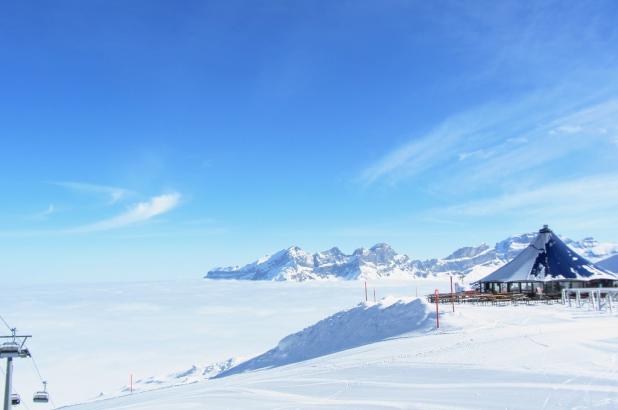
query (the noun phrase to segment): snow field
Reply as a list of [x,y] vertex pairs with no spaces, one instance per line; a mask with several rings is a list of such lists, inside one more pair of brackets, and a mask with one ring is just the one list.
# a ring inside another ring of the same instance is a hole
[[[208,381],[187,372],[195,365],[198,374],[210,364],[238,356],[255,357],[278,347],[281,340],[342,311],[354,311],[364,296],[363,282],[290,283],[198,281],[93,285],[58,285],[14,289],[4,301],[3,316],[34,336],[31,345],[57,405],[89,401],[100,393],[117,394],[133,372],[135,381],[153,378],[165,382],[181,377],[157,390],[74,406],[74,410],[208,409],[295,409],[299,408],[398,409],[491,408],[528,409],[535,408],[558,409],[618,409],[618,315],[555,305],[489,307],[457,305],[455,314],[450,313],[450,305],[442,305],[441,330],[433,331],[430,317],[427,328],[407,328],[402,335],[367,338],[364,346],[345,345],[288,363],[274,363],[246,372]],[[410,297],[430,293],[436,287],[445,293],[449,282],[417,281],[368,283],[370,296],[375,285],[378,299],[386,295]],[[15,375],[17,390],[25,396],[39,387],[31,370],[17,361]],[[282,346],[302,346],[313,339],[300,338],[301,343]],[[368,302],[362,309],[371,311],[373,304]],[[186,380],[193,384],[171,387]],[[387,307],[396,298],[381,303]]]
[[77,406],[73,410],[94,410],[191,409],[208,407],[214,409],[538,409],[615,409],[618,405],[618,317],[593,311],[566,308],[560,305],[519,306],[498,307],[458,306],[456,313],[442,312],[442,329],[426,332],[412,331],[396,337],[304,361],[247,372],[189,385]]
[[411,332],[425,332],[430,329],[435,318],[435,313],[424,299],[418,298],[399,299],[391,297],[387,297],[377,302],[364,302],[353,308],[336,313],[299,332],[287,336],[279,342],[277,346],[269,351],[221,373],[217,377],[224,377],[252,370],[275,367],[319,357],[360,346],[366,345]]
[[[74,284],[33,285],[8,289],[3,298],[0,312],[7,321],[19,330],[34,336],[29,343],[45,378],[49,380],[49,389],[56,404],[63,405],[93,399],[103,392],[105,396],[118,394],[129,382],[130,373],[135,381],[153,378],[168,386],[183,382],[182,378],[173,381],[173,374],[184,372],[195,366],[199,370],[234,357],[251,358],[275,346],[281,339],[341,310],[352,308],[365,298],[363,282],[286,283],[197,280],[192,281],[175,281],[132,283]],[[446,291],[448,284],[443,281],[417,280],[404,282],[388,281],[369,282],[370,297],[375,286],[378,299],[388,294],[396,296],[410,296],[428,294],[437,286]],[[23,396],[29,396],[41,386],[30,363],[16,361],[15,366],[15,387]]]

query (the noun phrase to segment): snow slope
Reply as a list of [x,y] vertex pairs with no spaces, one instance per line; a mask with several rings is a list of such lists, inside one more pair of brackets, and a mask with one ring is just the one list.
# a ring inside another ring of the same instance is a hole
[[[476,306],[457,306],[457,313],[449,313],[450,306],[443,305],[441,330],[424,332],[411,331],[393,338],[286,365],[255,370],[184,386],[159,390],[73,406],[71,410],[155,410],[208,408],[213,409],[521,409],[614,409],[618,407],[618,316],[585,309],[570,308],[558,305],[488,307]],[[367,321],[365,331],[374,326]],[[353,315],[348,315],[349,320],[357,323]]]
[[[283,281],[287,280],[298,281],[330,279],[369,279],[386,278],[407,279],[415,277],[438,277],[446,275],[466,276],[472,274],[475,279],[466,282],[478,280],[481,272],[490,273],[514,258],[519,253],[536,237],[537,233],[528,233],[509,237],[491,247],[485,244],[475,247],[462,247],[443,259],[415,260],[397,252],[385,243],[378,244],[368,249],[360,248],[348,256],[336,247],[322,252],[311,254],[296,246],[278,252],[271,256],[265,256],[250,264],[240,267],[215,268],[207,273],[206,278],[214,279],[263,280]],[[592,238],[587,238],[576,242],[565,237],[564,242],[573,250],[593,262],[599,261],[614,255],[618,255],[618,244],[600,243]]]
[[[231,357],[251,358],[272,348],[283,338],[341,310],[357,305],[365,296],[363,284],[353,281],[272,282],[268,281],[204,281],[198,278],[193,280],[127,283],[73,284],[54,284],[5,287],[0,314],[21,332],[34,335],[28,345],[36,358],[43,377],[49,381],[49,389],[56,404],[63,405],[92,399],[103,393],[104,398],[117,394],[128,384],[130,373],[141,389],[189,383],[203,378],[201,374],[209,364],[224,362]],[[446,291],[448,282],[425,279],[413,281],[368,281],[370,298],[375,288],[378,299],[386,295],[405,296],[424,295],[437,287]],[[27,397],[41,387],[33,365],[27,361],[16,361],[15,366],[15,389]],[[39,410],[46,410],[52,406],[36,405]],[[195,367],[194,372],[184,377],[180,375],[190,372]]]
[[362,303],[352,309],[339,312],[301,331],[288,336],[281,340],[275,348],[226,371],[221,372],[217,377],[223,377],[251,370],[276,367],[305,360],[372,343],[414,331],[427,331],[430,327],[435,314],[424,300],[419,298],[409,299],[398,299],[389,297],[376,302],[370,302]]
[[98,398],[107,397],[113,397],[131,392],[142,392],[156,389],[165,388],[181,385],[194,383],[212,378],[225,371],[229,370],[237,364],[239,360],[235,358],[230,359],[220,362],[198,367],[194,365],[187,369],[160,376],[152,376],[135,380],[132,384],[128,384],[122,387],[119,392],[108,395],[102,393]]

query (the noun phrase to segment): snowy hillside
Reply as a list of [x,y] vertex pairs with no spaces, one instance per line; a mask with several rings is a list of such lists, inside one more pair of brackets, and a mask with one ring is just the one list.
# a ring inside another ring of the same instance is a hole
[[[194,365],[187,369],[161,376],[152,376],[135,380],[132,385],[127,385],[122,388],[118,394],[111,395],[112,397],[132,392],[139,392],[148,391],[161,388],[166,388],[186,384],[195,383],[212,378],[225,371],[233,367],[238,363],[238,359],[231,358],[227,360],[199,367]],[[106,397],[104,394],[98,397]]]
[[[322,252],[311,254],[298,247],[294,246],[258,260],[242,267],[215,268],[206,274],[207,279],[270,280],[278,281],[287,280],[300,281],[320,279],[360,279],[429,277],[447,275],[465,275],[468,282],[481,278],[511,260],[536,237],[537,233],[528,233],[510,237],[497,243],[492,247],[486,244],[475,247],[462,247],[443,259],[414,260],[403,254],[399,254],[389,245],[382,243],[368,249],[362,248],[356,250],[349,256],[336,247]],[[564,242],[576,252],[594,263],[618,254],[618,244],[598,242],[591,237],[576,242],[565,237]]]
[[[252,358],[274,347],[281,339],[340,311],[357,305],[364,297],[364,284],[353,281],[274,282],[270,281],[206,281],[197,279],[155,282],[76,284],[34,284],[26,286],[8,286],[3,302],[2,317],[10,323],[16,323],[24,333],[36,335],[27,345],[37,357],[37,364],[46,379],[54,401],[58,406],[116,395],[128,384],[132,374],[135,387],[142,391],[159,387],[167,389],[171,386],[205,380],[218,372],[205,371],[209,365],[224,362],[229,358]],[[446,291],[448,284],[446,280],[392,281],[377,281],[368,283],[371,298],[374,290],[378,299],[388,295],[399,297],[422,296],[437,288]],[[39,378],[30,363],[15,363],[15,389],[23,395],[30,395],[41,387]],[[38,404],[37,409],[44,410],[50,408]]]
[[[559,305],[489,307],[459,305],[454,315],[446,304],[441,314],[441,328],[408,333],[352,348],[281,366],[287,352],[297,356],[307,346],[328,347],[326,336],[342,341],[373,334],[374,321],[360,320],[355,316],[373,309],[349,310],[354,314],[342,314],[333,327],[324,321],[286,338],[274,349],[252,362],[254,370],[186,385],[75,405],[71,410],[186,410],[199,408],[222,409],[404,409],[612,409],[618,408],[618,381],[615,356],[618,338],[617,316]],[[412,330],[415,322],[426,315],[415,307],[409,311]],[[352,328],[354,333],[346,336]]]
[[414,331],[426,331],[431,328],[435,314],[424,299],[416,298],[400,299],[389,297],[376,303],[368,302],[359,304],[357,307],[337,313],[297,333],[288,336],[281,340],[275,348],[219,374],[217,378],[252,370],[277,367],[318,357],[372,343]]

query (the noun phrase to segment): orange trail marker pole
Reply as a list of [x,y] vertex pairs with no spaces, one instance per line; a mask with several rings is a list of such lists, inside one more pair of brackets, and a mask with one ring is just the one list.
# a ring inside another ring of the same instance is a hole
[[436,327],[438,330],[439,326],[439,306],[438,302],[439,298],[439,293],[438,289],[435,289],[434,296],[436,308]]

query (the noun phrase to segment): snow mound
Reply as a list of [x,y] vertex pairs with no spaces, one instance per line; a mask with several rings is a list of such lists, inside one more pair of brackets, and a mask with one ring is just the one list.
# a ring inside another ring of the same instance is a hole
[[221,372],[215,378],[221,377],[253,370],[276,367],[310,359],[380,341],[411,332],[424,332],[431,328],[435,315],[431,308],[425,300],[420,298],[398,298],[388,297],[376,302],[370,302],[362,303],[351,309],[339,312],[281,340],[276,347],[260,355],[226,371]]
[[[212,378],[224,371],[228,370],[234,366],[240,361],[236,358],[231,358],[224,361],[210,364],[200,367],[194,365],[187,369],[162,376],[152,376],[135,380],[132,387],[128,385],[123,386],[119,393],[111,395],[113,397],[126,394],[130,392],[141,392],[181,385],[195,383]],[[101,393],[98,398],[107,398],[105,394]]]

